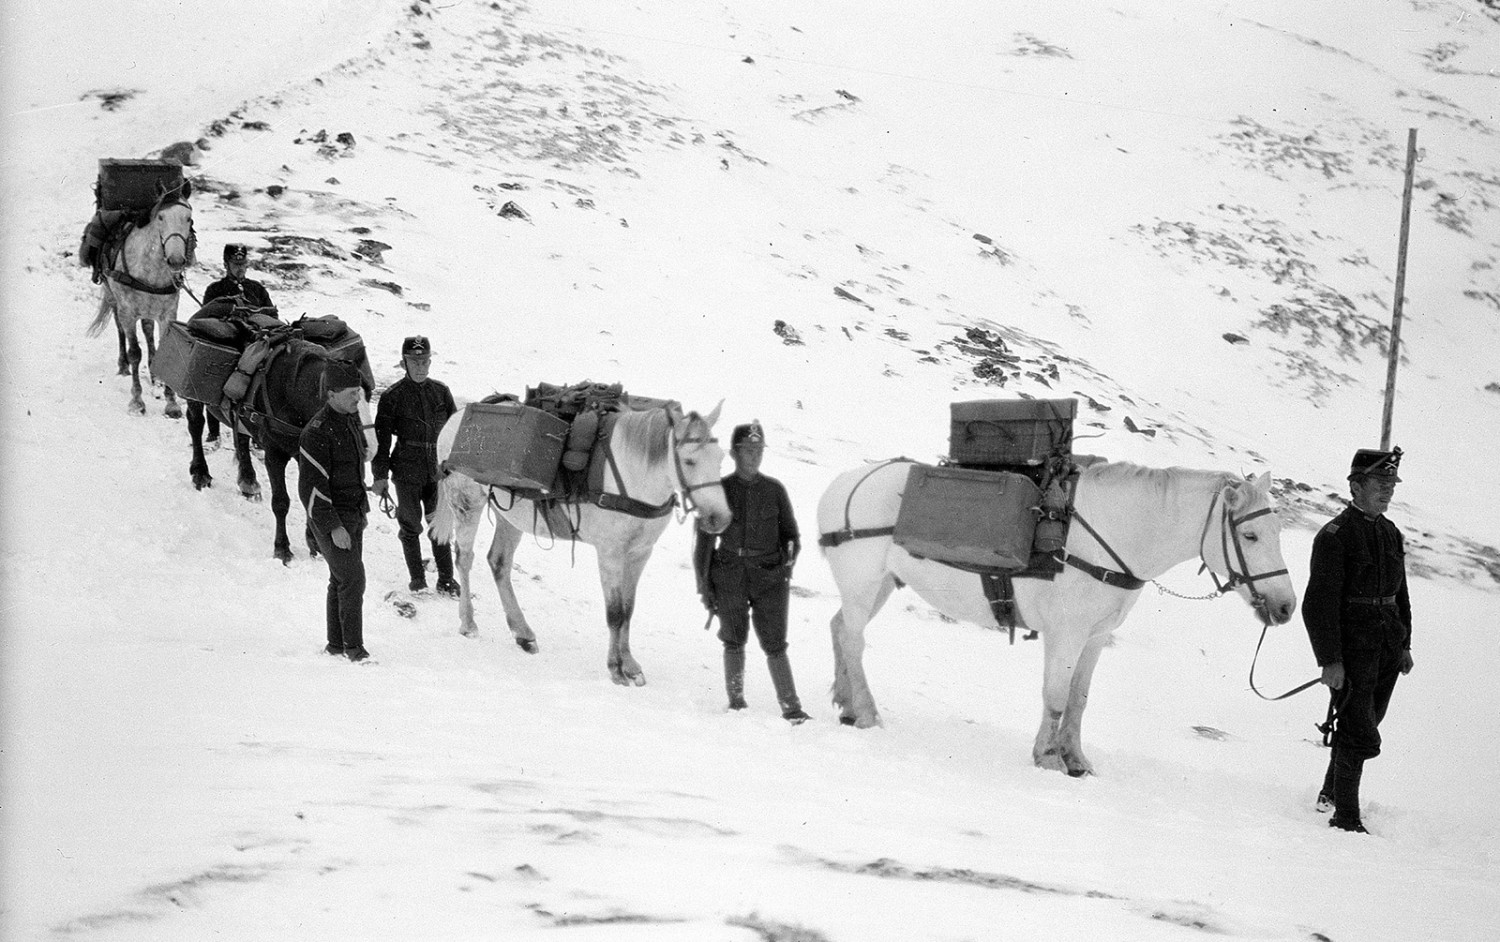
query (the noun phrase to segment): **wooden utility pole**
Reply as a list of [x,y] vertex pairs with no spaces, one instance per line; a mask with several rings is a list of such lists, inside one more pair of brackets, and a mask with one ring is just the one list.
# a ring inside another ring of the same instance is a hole
[[1396,378],[1400,354],[1400,334],[1404,294],[1405,275],[1414,169],[1417,151],[1416,142],[1418,129],[1410,128],[1408,136],[1408,143],[1393,308],[1393,315],[1388,356],[1388,366],[1385,390],[1380,443],[1381,450],[1388,450],[1390,446],[1392,419]]

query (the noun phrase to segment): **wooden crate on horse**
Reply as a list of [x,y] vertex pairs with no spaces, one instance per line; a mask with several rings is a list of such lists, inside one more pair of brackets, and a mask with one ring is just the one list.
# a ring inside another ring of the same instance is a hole
[[893,537],[895,543],[917,557],[983,570],[1022,570],[1030,563],[1041,493],[1037,485],[1024,475],[1008,472],[913,464],[907,476]]
[[972,467],[1039,466],[1055,455],[1071,453],[1073,423],[1076,416],[1077,400],[1070,398],[1057,400],[980,400],[951,403],[950,459],[955,464]]
[[174,161],[101,158],[98,162],[99,166],[96,194],[98,209],[102,211],[121,210],[140,212],[151,208],[163,193],[178,189],[183,181],[182,166]]
[[546,497],[551,494],[569,432],[569,423],[542,410],[512,402],[479,403],[466,405],[450,454],[444,462],[444,468],[459,472],[484,485],[525,489]]
[[184,398],[214,406],[219,405],[226,382],[234,371],[241,354],[239,350],[193,335],[183,322],[173,321],[168,324],[151,365],[154,375]]

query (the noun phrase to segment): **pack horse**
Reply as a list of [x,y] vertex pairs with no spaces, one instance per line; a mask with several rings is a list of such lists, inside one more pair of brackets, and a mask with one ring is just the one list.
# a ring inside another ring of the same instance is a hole
[[[486,560],[498,590],[515,643],[533,654],[539,646],[515,595],[511,573],[516,551],[525,533],[588,543],[596,549],[609,633],[607,665],[615,684],[644,686],[645,675],[630,650],[630,633],[639,578],[676,505],[697,513],[702,527],[718,534],[732,519],[719,477],[724,453],[711,432],[723,404],[706,417],[671,406],[620,413],[595,449],[609,468],[603,492],[588,500],[535,500],[480,483],[462,472],[450,470],[439,485],[439,507],[429,527],[434,540],[454,545],[455,574],[460,587],[460,632],[466,636],[476,636],[470,573],[478,528],[487,506],[497,513],[495,532]],[[452,416],[439,436],[436,453],[440,467],[452,456],[464,413]]]
[[[1246,479],[1229,473],[1178,468],[1154,469],[1132,464],[1101,462],[1082,469],[1074,496],[1073,521],[1058,557],[1064,565],[1052,580],[1021,578],[1014,580],[1014,613],[1021,624],[1040,633],[1044,646],[1043,710],[1032,754],[1035,764],[1077,776],[1093,772],[1081,746],[1081,724],[1093,673],[1106,639],[1134,607],[1144,583],[1197,556],[1220,582],[1221,592],[1234,591],[1247,601],[1265,625],[1286,623],[1295,611],[1296,595],[1281,554],[1279,521],[1272,506],[1269,473]],[[911,463],[895,461],[845,472],[834,480],[821,498],[817,515],[825,553],[841,597],[841,606],[830,622],[836,669],[832,695],[843,723],[866,728],[880,721],[862,664],[865,628],[898,586],[909,586],[930,605],[952,618],[983,626],[999,624],[975,574],[910,554],[892,539]]]
[[[159,190],[154,204],[129,227],[121,245],[103,271],[103,284],[98,311],[86,334],[96,337],[113,317],[120,340],[120,373],[125,374],[127,364],[132,380],[129,410],[136,415],[145,413],[139,370],[142,353],[136,327],[139,323],[146,339],[148,366],[155,355],[156,336],[164,336],[167,323],[176,320],[179,296],[186,268],[194,262],[195,237],[192,222],[192,211],[187,201],[192,185],[184,180],[171,187]],[[183,412],[171,387],[164,387],[164,414],[177,419]]]

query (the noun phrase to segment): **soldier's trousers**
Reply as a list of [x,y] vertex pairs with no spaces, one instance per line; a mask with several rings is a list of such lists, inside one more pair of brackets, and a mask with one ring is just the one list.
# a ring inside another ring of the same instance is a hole
[[1381,750],[1381,738],[1378,728],[1386,713],[1400,670],[1403,651],[1383,644],[1378,649],[1367,651],[1344,651],[1345,685],[1337,710],[1337,727],[1331,743],[1334,751],[1358,759],[1369,759],[1379,755]]
[[[397,504],[396,517],[399,528],[399,537],[411,580],[424,579],[420,541],[428,518],[437,508],[437,482],[415,484],[394,480]],[[451,579],[452,575],[451,551],[448,545],[431,542],[433,557],[441,580]]]
[[330,574],[325,608],[327,644],[348,649],[363,647],[362,632],[362,606],[366,580],[362,556],[362,538],[365,527],[365,517],[363,513],[340,514],[344,526],[352,540],[348,550],[336,546],[330,534],[324,533],[316,524],[310,527],[320,551],[328,565]]
[[773,560],[770,567],[737,559],[722,560],[717,557],[712,564],[710,575],[720,626],[718,637],[727,647],[742,647],[746,644],[752,625],[762,650],[770,657],[787,650],[787,625],[790,579],[790,569]]

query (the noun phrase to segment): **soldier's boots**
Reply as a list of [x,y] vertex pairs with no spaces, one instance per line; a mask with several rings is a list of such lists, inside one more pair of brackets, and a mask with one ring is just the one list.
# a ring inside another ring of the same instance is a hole
[[1329,822],[1331,827],[1358,833],[1368,833],[1361,820],[1359,805],[1359,788],[1364,760],[1339,754],[1335,756],[1333,783],[1334,812]]
[[457,598],[461,595],[461,590],[453,575],[453,568],[451,547],[447,544],[432,543],[433,556],[438,576],[436,584],[436,591],[441,595]]
[[783,718],[795,725],[812,719],[802,708],[796,692],[788,657],[784,651],[767,657],[767,662],[779,705],[781,706]]
[[401,541],[403,554],[410,578],[409,590],[414,592],[426,589],[425,566],[421,553],[420,546],[416,540],[408,541],[404,539]]
[[729,710],[742,710],[748,708],[744,697],[744,683],[745,651],[743,647],[733,647],[725,645],[723,655],[724,671]]

